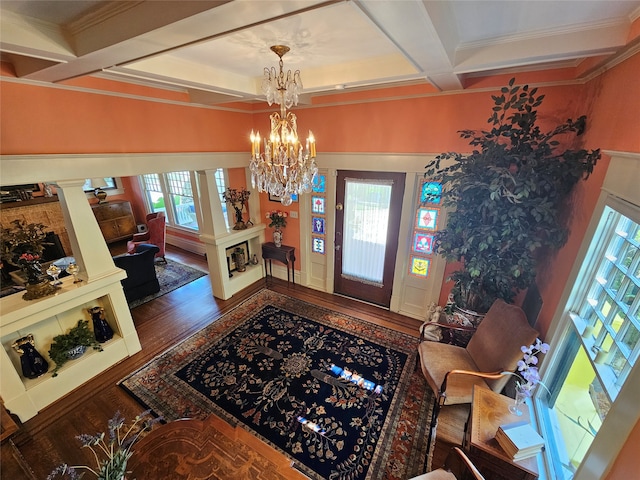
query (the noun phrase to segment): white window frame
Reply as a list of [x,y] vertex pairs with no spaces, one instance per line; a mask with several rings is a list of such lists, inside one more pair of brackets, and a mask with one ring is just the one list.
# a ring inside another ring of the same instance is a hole
[[[581,286],[583,267],[589,260],[588,255],[590,246],[606,207],[610,207],[636,222],[640,223],[640,192],[637,187],[640,176],[640,155],[615,152],[604,152],[612,156],[601,194],[598,201],[549,329],[547,337],[551,346],[551,351],[541,368],[542,382],[549,381],[557,367],[561,355],[560,348],[569,329],[575,328],[569,314],[570,300]],[[599,480],[605,478],[623,447],[629,435],[640,419],[640,409],[637,402],[640,397],[640,362],[636,362],[611,407],[598,432],[575,474],[574,480]],[[534,398],[534,413],[543,437],[548,438],[551,432],[545,432],[545,426],[541,421],[544,403]],[[543,464],[540,473],[540,479],[550,479],[555,478],[552,466],[543,454]]]
[[[192,188],[192,192],[198,228],[191,228],[185,227],[177,223],[173,209],[167,206],[167,201],[171,202],[171,195],[167,180],[166,175],[172,172],[154,173],[158,176],[161,190],[165,200],[165,215],[167,219],[167,226],[177,230],[192,233],[199,233],[202,225],[202,215],[200,207],[199,192],[199,187],[196,172],[189,170],[189,177]],[[144,180],[144,175],[139,175],[138,180],[139,184],[144,197],[145,207],[147,212],[152,212],[152,207],[149,202],[149,198]]]

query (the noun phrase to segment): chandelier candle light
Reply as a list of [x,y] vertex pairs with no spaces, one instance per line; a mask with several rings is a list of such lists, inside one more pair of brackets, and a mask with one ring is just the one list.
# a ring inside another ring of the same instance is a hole
[[279,72],[273,67],[264,69],[264,77],[261,89],[266,96],[269,105],[276,103],[280,105],[280,112],[271,113],[271,130],[269,138],[264,138],[264,152],[261,152],[261,133],[252,131],[250,136],[252,157],[249,166],[252,176],[252,186],[260,191],[279,197],[284,206],[292,204],[292,196],[311,192],[313,179],[317,173],[315,140],[310,130],[304,148],[298,139],[296,115],[286,109],[298,104],[298,96],[302,88],[302,84],[299,71],[284,73],[282,56],[290,50],[287,46],[277,45],[270,48],[279,58]]

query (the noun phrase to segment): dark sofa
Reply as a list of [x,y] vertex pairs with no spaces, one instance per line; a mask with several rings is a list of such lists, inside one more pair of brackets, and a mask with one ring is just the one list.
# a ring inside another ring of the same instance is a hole
[[136,253],[130,254],[124,254],[113,257],[113,260],[116,266],[123,269],[127,272],[127,278],[121,281],[127,302],[133,301],[158,292],[160,287],[156,274],[155,265],[155,256],[159,249],[157,246],[149,244],[142,244],[137,246]]

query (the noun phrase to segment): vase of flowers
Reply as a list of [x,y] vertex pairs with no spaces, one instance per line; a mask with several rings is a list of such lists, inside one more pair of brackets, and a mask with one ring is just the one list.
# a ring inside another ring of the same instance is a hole
[[538,384],[542,384],[539,374],[537,365],[539,361],[537,354],[541,353],[546,354],[549,349],[549,345],[537,338],[535,344],[521,347],[523,354],[523,359],[519,361],[517,365],[519,373],[502,372],[515,375],[519,378],[516,382],[514,402],[509,406],[509,410],[513,415],[522,416],[522,412],[521,407],[527,398],[531,397]]
[[240,190],[229,188],[227,188],[227,191],[223,193],[223,199],[231,204],[235,211],[236,218],[236,222],[232,230],[242,230],[247,228],[247,226],[243,219],[243,208],[251,193],[244,188]]
[[54,294],[59,288],[52,285],[44,277],[40,263],[45,246],[50,244],[45,241],[47,235],[45,231],[47,227],[43,224],[37,223],[28,223],[17,219],[12,221],[10,227],[2,227],[0,238],[0,253],[2,261],[20,268],[26,277],[25,287],[27,291],[22,298],[26,300],[31,300]]
[[104,432],[93,435],[83,434],[75,437],[82,443],[82,447],[90,448],[96,463],[94,467],[85,465],[73,466],[66,464],[60,465],[49,474],[46,480],[53,480],[57,478],[79,479],[83,476],[84,472],[78,474],[78,470],[84,470],[90,472],[99,480],[123,480],[127,471],[127,463],[133,454],[132,450],[133,444],[152,429],[154,424],[162,420],[159,418],[151,418],[149,409],[136,417],[130,425],[126,426],[124,418],[118,411],[108,423],[108,435],[107,439]]
[[271,221],[268,226],[275,229],[273,235],[273,241],[276,247],[281,247],[282,243],[283,234],[282,233],[282,228],[286,227],[286,219],[288,216],[287,212],[283,212],[279,210],[268,211],[265,217]]
[[25,274],[27,278],[27,284],[34,285],[40,283],[42,276],[42,270],[40,262],[40,255],[31,253],[22,253],[18,258],[17,262],[18,264]]

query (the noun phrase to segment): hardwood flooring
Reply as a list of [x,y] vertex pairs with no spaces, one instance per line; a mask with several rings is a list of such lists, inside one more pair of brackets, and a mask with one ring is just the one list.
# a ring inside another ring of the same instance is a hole
[[[117,410],[128,420],[141,412],[142,407],[122,389],[116,385],[118,381],[173,345],[190,336],[265,286],[264,280],[254,284],[225,301],[213,297],[208,275],[152,301],[134,308],[131,312],[142,346],[142,351],[124,360],[40,412],[37,416],[24,423],[10,441],[3,444],[0,468],[0,479],[19,480],[45,479],[52,469],[61,463],[86,464],[92,461],[87,449],[80,449],[75,435],[104,431],[108,421]],[[270,279],[268,288],[297,298],[417,336],[419,321],[363,303],[313,290],[276,279]],[[167,256],[173,260],[207,270],[207,264],[204,257],[167,245]],[[437,441],[432,465],[440,467],[450,447],[449,444]],[[111,245],[113,254],[121,253],[125,245]]]

